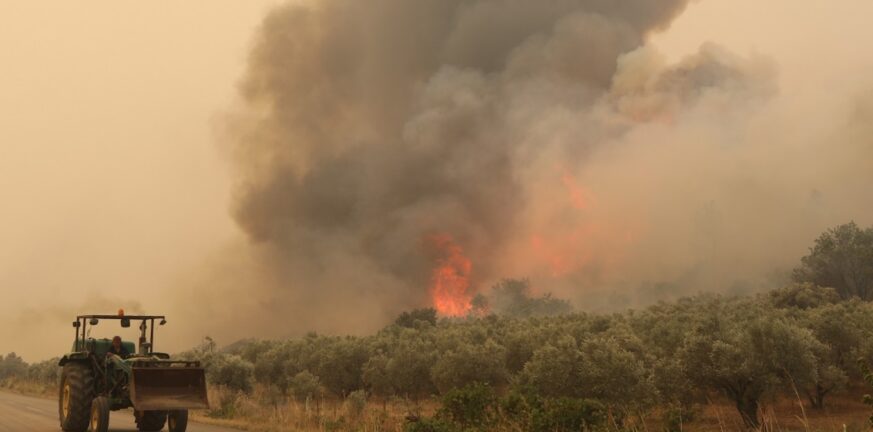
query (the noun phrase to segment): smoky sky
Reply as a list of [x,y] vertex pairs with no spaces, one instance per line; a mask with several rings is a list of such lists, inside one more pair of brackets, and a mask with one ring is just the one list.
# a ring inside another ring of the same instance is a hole
[[530,277],[536,291],[552,291],[584,309],[626,307],[700,291],[750,292],[781,283],[786,270],[826,219],[815,216],[821,198],[843,202],[807,176],[808,160],[791,170],[779,163],[811,149],[768,130],[762,123],[770,120],[775,128],[790,127],[773,104],[779,93],[777,68],[765,55],[739,55],[702,40],[699,51],[672,64],[646,42],[653,33],[667,29],[687,5],[685,1],[507,0],[352,1],[326,0],[278,7],[265,18],[253,42],[246,71],[239,85],[240,102],[226,117],[221,140],[234,165],[233,217],[248,239],[228,273],[237,273],[226,292],[246,292],[244,305],[235,305],[234,314],[287,317],[289,327],[331,331],[364,331],[379,326],[404,309],[430,305],[428,287],[434,262],[425,240],[432,235],[450,236],[471,260],[470,291],[482,292],[501,277]]

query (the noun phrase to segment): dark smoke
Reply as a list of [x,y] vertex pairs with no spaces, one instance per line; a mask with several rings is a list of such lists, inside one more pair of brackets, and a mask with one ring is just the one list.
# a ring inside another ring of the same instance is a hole
[[[230,307],[219,301],[200,300],[212,315],[241,314],[267,323],[275,316],[288,316],[282,331],[368,331],[387,322],[401,310],[428,305],[432,260],[421,241],[431,234],[450,235],[473,261],[472,286],[479,290],[505,277],[530,277],[536,288],[555,290],[585,308],[658,299],[658,289],[674,293],[705,289],[723,289],[737,278],[718,279],[747,262],[715,262],[739,252],[732,239],[734,205],[764,204],[765,221],[772,222],[777,206],[770,197],[740,194],[758,178],[743,179],[705,167],[746,152],[748,116],[775,94],[773,67],[764,59],[739,57],[705,44],[699,53],[672,66],[645,43],[651,32],[666,29],[688,2],[675,0],[421,0],[325,0],[278,7],[262,22],[241,87],[241,105],[230,118],[227,136],[238,177],[233,214],[250,241],[217,280],[212,295],[239,299]],[[680,187],[712,173],[712,188],[696,190]],[[763,255],[769,266],[776,251],[785,251],[782,244]]]

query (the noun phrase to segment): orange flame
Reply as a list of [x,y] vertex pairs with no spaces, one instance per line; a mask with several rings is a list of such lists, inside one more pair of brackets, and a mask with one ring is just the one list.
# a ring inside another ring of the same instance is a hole
[[545,219],[530,233],[529,245],[535,265],[556,279],[574,274],[596,279],[613,270],[623,260],[625,251],[634,240],[635,225],[626,219],[625,215],[610,214],[596,194],[565,169],[557,168],[561,171],[558,177],[565,193],[554,195],[548,213],[560,216]]
[[578,210],[584,210],[593,205],[594,198],[592,193],[588,190],[580,185],[578,183],[575,177],[568,173],[564,173],[561,178],[563,184],[569,194],[571,205]]
[[455,243],[451,236],[444,234],[430,235],[427,240],[437,255],[435,266],[432,272],[430,291],[435,309],[443,316],[457,317],[466,316],[471,310],[470,276],[472,268],[472,263],[464,254],[461,247]]

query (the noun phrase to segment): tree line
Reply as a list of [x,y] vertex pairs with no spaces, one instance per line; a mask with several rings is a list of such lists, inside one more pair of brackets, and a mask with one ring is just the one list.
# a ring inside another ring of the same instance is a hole
[[[659,410],[671,429],[679,429],[716,392],[731,401],[747,427],[759,427],[762,404],[781,396],[802,397],[811,408],[825,408],[830,396],[863,381],[865,370],[859,360],[873,357],[873,263],[873,228],[863,229],[852,223],[836,227],[822,234],[792,274],[791,284],[757,296],[734,297],[706,294],[613,314],[572,313],[568,303],[548,296],[533,297],[525,280],[505,280],[476,304],[490,305],[491,314],[460,319],[440,319],[432,308],[406,312],[376,334],[364,337],[312,335],[288,340],[244,340],[220,349],[212,338],[181,356],[204,361],[210,382],[247,395],[257,387],[271,404],[293,399],[307,401],[325,397],[383,402],[397,397],[414,402],[438,396],[443,405],[434,418],[413,418],[407,428],[412,431],[497,430],[508,423],[521,430],[543,431],[593,429],[606,424],[619,426]],[[44,379],[57,379],[47,364],[28,366],[12,353],[0,362],[0,379],[23,374]]]

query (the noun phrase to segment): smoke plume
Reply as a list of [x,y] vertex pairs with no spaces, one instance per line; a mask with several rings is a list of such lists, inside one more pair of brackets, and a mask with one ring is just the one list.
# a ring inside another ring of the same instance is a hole
[[286,317],[283,329],[368,332],[407,308],[443,305],[444,315],[462,314],[472,296],[504,277],[530,277],[535,290],[550,291],[584,309],[626,307],[699,291],[750,291],[776,283],[821,228],[844,217],[870,217],[871,205],[859,201],[865,192],[855,184],[871,180],[870,150],[858,131],[834,164],[820,164],[812,155],[823,146],[815,137],[792,134],[793,112],[779,104],[776,67],[763,56],[737,56],[715,45],[703,44],[698,53],[672,64],[646,42],[652,33],[666,29],[687,4],[685,0],[471,0],[373,1],[324,0],[278,7],[267,16],[258,32],[240,88],[240,104],[228,117],[223,135],[234,166],[236,182],[233,216],[249,240],[219,265],[225,269],[210,286],[215,298],[234,297],[233,306],[201,298],[197,301],[216,317],[239,314],[267,323],[279,316]]

